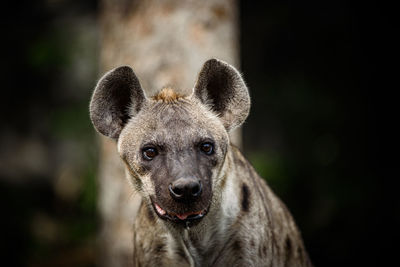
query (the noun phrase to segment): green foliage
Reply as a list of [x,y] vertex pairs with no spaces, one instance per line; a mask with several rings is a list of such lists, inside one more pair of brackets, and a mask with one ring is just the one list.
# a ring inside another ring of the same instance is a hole
[[287,174],[284,167],[285,163],[283,158],[278,155],[274,154],[275,155],[264,152],[251,151],[248,156],[250,162],[251,162],[258,173],[273,189],[278,195],[283,195],[287,194],[289,189],[291,186],[291,181]]

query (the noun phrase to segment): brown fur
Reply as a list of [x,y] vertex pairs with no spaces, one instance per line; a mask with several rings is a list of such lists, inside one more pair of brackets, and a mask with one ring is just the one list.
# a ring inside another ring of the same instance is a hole
[[176,101],[183,97],[183,96],[174,91],[175,90],[169,87],[165,87],[167,88],[164,88],[156,95],[152,97],[153,100],[166,102],[167,103]]

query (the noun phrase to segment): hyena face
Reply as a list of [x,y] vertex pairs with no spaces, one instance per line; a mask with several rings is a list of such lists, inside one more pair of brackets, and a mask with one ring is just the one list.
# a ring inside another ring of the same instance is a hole
[[[128,122],[120,135],[118,145],[120,154],[130,171],[132,181],[153,207],[156,212],[161,218],[176,222],[195,221],[202,218],[206,213],[211,203],[213,184],[218,182],[218,172],[225,156],[228,144],[228,137],[222,123],[209,111],[194,99],[176,96],[170,89],[165,89],[159,94],[167,98],[169,93],[175,100],[150,100],[140,113]],[[142,131],[137,129],[147,129]]]
[[243,122],[249,111],[250,101],[247,89],[238,72],[228,64],[214,59],[206,62],[200,74],[192,95],[186,96],[179,95],[169,88],[165,88],[157,95],[151,98],[146,97],[133,71],[128,67],[120,67],[109,72],[100,80],[93,95],[91,105],[91,118],[96,128],[100,133],[118,140],[118,151],[128,170],[130,180],[156,214],[161,218],[175,225],[199,222],[207,213],[213,200],[213,189],[218,188],[221,178],[221,173],[229,143],[228,132]]

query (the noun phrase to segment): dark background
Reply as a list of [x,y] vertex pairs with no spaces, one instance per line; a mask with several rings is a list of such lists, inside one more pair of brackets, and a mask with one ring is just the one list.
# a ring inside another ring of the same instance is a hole
[[[241,1],[241,69],[250,88],[253,104],[251,114],[244,127],[244,152],[260,173],[291,210],[302,232],[307,249],[315,266],[385,266],[394,257],[398,240],[399,212],[396,181],[398,177],[397,134],[394,130],[398,123],[396,90],[398,86],[394,40],[399,31],[392,28],[395,17],[390,6],[344,1],[264,1],[256,4],[252,1]],[[88,115],[88,104],[98,73],[98,50],[97,1],[56,0],[52,1],[7,1],[0,19],[2,32],[0,45],[2,54],[0,112],[1,123],[0,140],[1,253],[6,266],[93,266],[96,258],[96,238],[99,222],[96,205],[97,142]]]

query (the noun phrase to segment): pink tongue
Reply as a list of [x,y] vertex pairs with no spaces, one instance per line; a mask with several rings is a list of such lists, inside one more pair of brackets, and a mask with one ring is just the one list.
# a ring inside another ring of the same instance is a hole
[[192,212],[181,214],[175,214],[179,219],[184,220],[188,217],[188,216],[193,215],[201,214],[201,210],[200,212]]
[[176,214],[176,215],[179,219],[184,220],[188,217],[189,214]]

